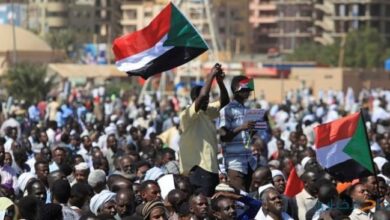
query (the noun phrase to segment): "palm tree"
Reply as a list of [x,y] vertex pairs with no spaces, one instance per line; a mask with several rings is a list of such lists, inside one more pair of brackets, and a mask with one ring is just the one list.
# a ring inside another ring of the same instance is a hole
[[40,100],[44,99],[51,90],[54,84],[55,76],[47,76],[46,70],[46,66],[42,65],[27,63],[21,63],[11,68],[10,68],[2,78],[3,83],[9,95],[14,97],[18,99],[24,99],[29,104],[34,103]]

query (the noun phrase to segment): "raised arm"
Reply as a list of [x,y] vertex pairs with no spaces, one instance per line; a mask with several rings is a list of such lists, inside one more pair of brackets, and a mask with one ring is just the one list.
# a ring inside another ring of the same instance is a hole
[[200,107],[208,103],[209,99],[209,93],[211,88],[212,82],[214,78],[219,71],[221,71],[221,68],[219,64],[217,63],[211,70],[211,71],[207,76],[205,83],[201,90],[199,95],[195,100],[195,111],[197,112],[202,108]]
[[221,70],[221,71],[217,73],[216,78],[220,91],[220,103],[221,109],[228,104],[230,100],[229,101],[229,96],[227,90],[223,81],[225,77],[225,73]]

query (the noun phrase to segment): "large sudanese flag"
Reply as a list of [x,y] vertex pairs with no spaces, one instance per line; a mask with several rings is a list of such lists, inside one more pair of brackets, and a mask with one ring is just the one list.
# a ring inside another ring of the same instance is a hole
[[320,165],[328,171],[336,180],[344,182],[353,180],[354,179],[371,175],[374,173],[374,165],[370,151],[370,147],[363,118],[361,113],[355,113],[346,117],[324,124],[320,125],[315,128],[315,142],[317,159]]
[[127,72],[131,76],[139,76],[145,79],[151,76],[164,71],[172,69],[185,63],[193,59],[209,49],[207,44],[191,23],[186,18],[173,3],[170,3],[156,16],[148,26],[141,30],[120,37],[114,40],[113,45],[113,51],[115,55],[117,68],[121,71]]

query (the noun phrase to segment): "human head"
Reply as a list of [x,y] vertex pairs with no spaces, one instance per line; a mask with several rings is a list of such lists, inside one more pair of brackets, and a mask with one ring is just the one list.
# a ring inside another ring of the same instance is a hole
[[86,183],[82,183],[75,183],[71,188],[69,202],[70,205],[75,206],[81,209],[83,208],[83,207],[89,200],[93,195],[93,189]]
[[258,167],[254,172],[252,175],[252,180],[251,184],[250,189],[252,192],[257,191],[257,189],[261,186],[265,185],[269,183],[272,183],[272,175],[271,170],[267,167]]
[[286,185],[286,181],[283,173],[279,170],[272,170],[272,176],[274,185],[277,191],[282,194],[284,193]]
[[26,162],[28,158],[27,151],[25,147],[19,146],[13,149],[13,155],[15,159],[16,164],[18,164],[18,166],[23,166]]
[[32,181],[37,179],[35,175],[29,172],[25,172],[20,175],[17,180],[17,184],[18,188],[22,194],[23,194],[26,189],[27,185]]
[[116,200],[117,208],[118,215],[122,218],[128,216],[130,216],[133,212],[135,207],[134,206],[134,195],[132,192],[132,191],[122,189],[117,192],[115,200]]
[[43,147],[41,150],[41,154],[43,159],[47,162],[49,162],[47,163],[51,162],[52,156],[52,154],[49,148],[47,147]]
[[209,207],[207,197],[202,194],[197,194],[199,195],[193,195],[190,199],[190,210],[191,214],[197,217],[197,219],[205,219],[208,215],[209,211]]
[[283,208],[283,203],[281,195],[276,189],[270,188],[266,190],[262,193],[261,200],[263,202],[262,209],[267,213],[269,213],[266,215],[276,216],[280,216],[282,212]]
[[76,165],[75,164],[74,171],[74,176],[76,181],[79,182],[87,182],[89,173],[89,168],[87,163],[83,162]]
[[304,183],[304,188],[310,195],[314,196],[318,193],[315,183],[316,182],[318,178],[318,174],[314,172],[309,170],[310,171],[306,171],[302,174],[301,178]]
[[39,180],[35,179],[33,180],[27,184],[26,189],[29,195],[33,196],[39,199],[43,202],[47,201],[46,200],[46,190],[44,184]]
[[90,150],[92,147],[92,141],[88,135],[86,135],[82,137],[82,143],[84,147],[87,151],[91,151]]
[[1,145],[0,143],[0,165],[3,166],[5,157],[5,152],[4,145]]
[[149,201],[151,202],[147,202],[142,209],[142,215],[144,219],[145,220],[166,220],[168,219],[167,214],[168,214],[166,209],[163,203],[159,201]]
[[157,182],[152,180],[148,180],[141,183],[140,187],[140,191],[142,199],[146,202],[157,200],[161,200],[161,191],[159,186]]
[[34,165],[35,170],[37,178],[42,181],[45,185],[46,186],[48,186],[48,182],[47,178],[49,173],[49,166],[47,162],[45,161],[37,161]]
[[91,171],[91,172],[88,177],[88,183],[93,189],[96,193],[100,193],[106,186],[106,174],[103,170],[99,169],[98,169]]
[[4,165],[12,166],[13,160],[12,156],[10,152],[5,152],[4,155]]
[[139,180],[143,180],[143,178],[144,178],[147,171],[148,170],[151,168],[150,164],[146,161],[139,161],[138,163],[137,161],[136,168],[136,175]]
[[231,85],[231,90],[234,96],[234,99],[241,101],[244,101],[248,99],[251,91],[253,91],[253,89],[249,88],[246,86],[248,83],[249,78],[245,77],[247,76],[240,75],[239,76],[235,76],[232,78]]
[[369,198],[369,193],[367,188],[364,184],[358,183],[352,186],[351,185],[350,192],[350,196],[355,204],[361,205],[366,202]]
[[180,190],[184,193],[185,193],[187,199],[192,195],[193,189],[190,183],[190,181],[188,177],[186,176],[180,175],[176,175],[174,176],[175,188]]
[[47,178],[48,180],[49,188],[52,188],[53,185],[56,180],[61,179],[66,179],[66,177],[64,173],[62,171],[58,170],[56,171],[52,171],[54,172],[49,173]]
[[65,149],[61,147],[58,147],[54,149],[53,154],[53,161],[58,165],[62,165],[65,161],[66,154],[66,150]]
[[233,200],[227,197],[223,196],[220,196],[211,200],[211,208],[213,212],[214,217],[219,220],[232,220],[236,219],[236,215],[235,205]]
[[371,176],[360,178],[360,180],[359,182],[361,183],[367,188],[369,196],[369,199],[376,199],[378,197],[377,192],[377,187],[378,183],[376,177],[372,175]]
[[17,204],[19,212],[20,212],[20,219],[40,219],[41,217],[41,213],[44,202],[34,196],[25,196],[27,197],[22,197],[18,202]]
[[59,179],[60,180],[56,180],[53,184],[53,186],[51,190],[52,196],[52,198],[55,203],[59,203],[66,204],[68,201],[70,197],[71,189],[71,187],[68,181],[67,180]]
[[9,198],[5,197],[0,197],[0,205],[1,203],[0,211],[2,218],[2,220],[11,220],[16,219],[17,214],[16,211],[14,203]]
[[116,215],[116,210],[115,205],[116,207],[115,198],[116,194],[111,192],[107,190],[103,190],[98,194],[94,195],[91,199],[90,204],[90,211],[96,215],[103,214],[107,214],[111,216],[112,217]]
[[317,180],[315,184],[316,184],[316,188],[318,189],[318,193],[317,196],[319,201],[324,204],[335,204],[338,196],[338,193],[336,188],[334,184],[330,181],[326,179],[322,178],[322,179]]
[[131,158],[128,156],[123,156],[120,160],[120,168],[123,173],[130,174],[132,173],[132,166],[133,162]]
[[127,190],[132,190],[132,182],[128,179],[121,175],[115,174],[111,175],[110,175],[107,181],[107,184],[108,188],[110,191],[115,193],[122,189]]
[[112,150],[115,153],[117,150],[117,140],[114,134],[110,134],[109,136],[108,134],[107,141],[107,148]]

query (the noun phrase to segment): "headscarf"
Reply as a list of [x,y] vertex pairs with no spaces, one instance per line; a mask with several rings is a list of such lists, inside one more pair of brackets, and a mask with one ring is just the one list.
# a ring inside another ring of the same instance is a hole
[[115,199],[116,194],[111,192],[108,190],[103,190],[98,194],[94,195],[91,199],[90,204],[90,211],[96,215],[98,215],[98,209],[106,203],[110,201]]
[[19,189],[22,194],[24,192],[29,181],[37,177],[33,174],[29,172],[26,173],[24,173],[20,175],[17,181],[17,186]]
[[153,209],[158,207],[164,209],[165,211],[165,207],[163,203],[157,200],[156,201],[152,201],[145,203],[145,204],[142,210],[142,215],[144,220],[147,220],[149,217]]
[[8,198],[6,197],[0,197],[0,220],[3,220],[5,216],[7,209],[11,206],[15,204]]

